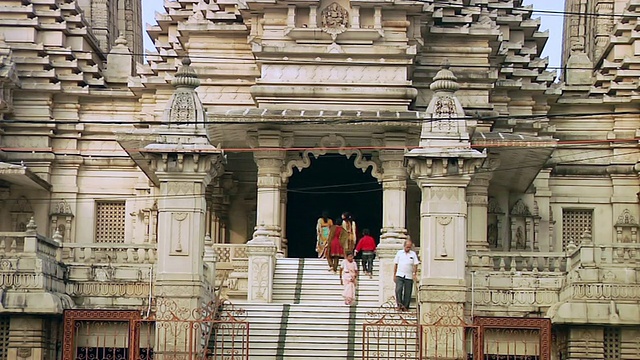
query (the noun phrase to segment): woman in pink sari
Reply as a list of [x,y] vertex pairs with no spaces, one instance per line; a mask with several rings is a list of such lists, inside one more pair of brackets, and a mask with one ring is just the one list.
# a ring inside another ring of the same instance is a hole
[[343,293],[342,295],[345,300],[345,305],[351,305],[355,299],[355,295],[358,273],[358,268],[357,264],[354,260],[353,253],[347,253],[345,258],[342,262],[340,271],[341,283],[344,287]]

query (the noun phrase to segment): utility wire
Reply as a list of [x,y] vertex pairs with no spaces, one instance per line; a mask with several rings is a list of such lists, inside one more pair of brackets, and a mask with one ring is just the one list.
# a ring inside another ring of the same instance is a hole
[[635,13],[619,14],[608,14],[587,12],[559,10],[555,10],[535,9],[532,5],[508,8],[505,8],[494,5],[499,4],[504,4],[503,2],[481,3],[467,5],[462,2],[450,2],[438,0],[413,0],[417,2],[437,6],[442,5],[446,5],[457,8],[471,8],[476,7],[497,10],[505,10],[532,13],[539,13],[561,15],[565,16],[568,15],[575,15],[595,17],[613,17],[636,16],[639,15]]
[[[443,68],[441,64],[426,64],[421,62],[419,54],[415,56],[416,60],[415,64],[409,64],[387,61],[383,62],[377,61],[369,61],[353,60],[348,62],[326,58],[321,60],[309,59],[285,59],[281,58],[277,59],[271,59],[248,57],[215,56],[191,54],[187,55],[171,54],[145,53],[130,53],[134,56],[145,56],[148,58],[159,57],[165,59],[175,59],[179,60],[187,57],[191,59],[212,60],[218,60],[226,63],[230,61],[247,61],[246,65],[256,65],[256,61],[265,62],[271,64],[299,64],[342,65],[346,64],[353,65],[365,65],[388,66],[411,65],[421,67],[437,69]],[[530,62],[540,61],[544,58],[533,57],[528,63],[511,63],[491,65],[473,64],[449,64],[449,68],[472,69],[541,70],[596,70],[595,67],[540,66],[532,66]],[[95,54],[95,51],[79,50],[80,51],[71,50],[56,54],[59,49],[44,49],[45,54],[50,56],[59,55],[69,56],[75,53],[82,54],[84,53]],[[211,63],[203,62],[201,63],[192,63],[191,68],[199,69],[199,65],[214,64],[221,64],[218,62]],[[488,59],[502,59],[506,56],[489,56]],[[165,61],[156,61],[150,58],[150,61],[157,63],[169,63]],[[171,72],[173,70],[163,69],[157,72]],[[177,68],[181,64],[176,64]],[[351,56],[357,56],[356,53]]]
[[[562,113],[519,115],[466,116],[439,118],[423,118],[417,117],[418,113],[425,113],[424,111],[410,110],[409,112],[415,112],[416,116],[411,118],[389,117],[368,117],[343,119],[339,116],[331,116],[339,111],[326,111],[327,115],[310,116],[306,115],[289,115],[292,119],[282,119],[283,115],[272,113],[266,113],[263,118],[268,120],[226,120],[218,121],[214,120],[202,122],[194,121],[183,121],[179,122],[168,120],[149,121],[145,120],[115,120],[111,119],[97,120],[38,120],[4,119],[0,120],[0,125],[29,124],[38,125],[75,125],[79,124],[92,125],[205,125],[215,124],[244,125],[276,124],[285,125],[318,124],[322,125],[333,124],[352,124],[388,122],[393,123],[426,123],[456,120],[474,120],[481,121],[504,120],[544,120],[558,118],[580,118],[584,120],[588,118],[606,116],[640,115],[640,111],[616,111],[581,113]],[[228,117],[242,117],[247,115],[237,114]],[[223,117],[227,116],[213,113],[209,115]],[[366,113],[369,111],[361,111]]]
[[[108,196],[97,200],[131,200],[133,199],[140,200],[148,199],[185,198],[189,199],[197,196],[193,194],[170,195],[154,194],[144,195],[128,196],[124,197],[120,196]],[[397,180],[386,180],[346,184],[335,184],[323,186],[317,186],[301,188],[287,189],[287,191],[294,192],[326,188],[352,187],[354,186],[382,184],[386,182],[397,182]],[[560,161],[557,165],[562,165],[600,159],[613,158],[620,156],[624,156],[636,154],[640,154],[640,150],[635,150],[622,153],[601,155],[588,157],[583,157],[571,160]],[[481,173],[496,173],[531,168],[533,165],[520,165],[508,168],[487,170]],[[89,202],[93,202],[97,199],[90,193],[75,193],[79,198],[73,199],[73,203]],[[39,201],[50,202],[65,200],[69,202],[68,198],[62,197],[55,197],[54,196],[41,198],[29,198],[29,201],[35,202]],[[473,175],[473,172],[467,173],[443,174],[430,177],[433,178],[444,178],[454,176],[469,175]],[[9,198],[4,201],[18,200],[21,198]],[[256,182],[240,182],[246,184],[256,184]],[[605,167],[608,164],[600,164]],[[570,154],[574,156],[579,154]],[[89,198],[84,196],[90,196]]]
[[[563,148],[574,148],[579,146],[600,145],[608,145],[628,143],[634,145],[638,145],[640,138],[630,138],[628,139],[574,140],[564,141],[554,141],[552,138],[547,141],[540,141],[539,145],[535,141],[519,140],[509,141],[508,143],[482,144],[470,144],[470,148],[481,149],[509,149],[514,150],[520,148],[526,148],[530,149],[541,148],[550,148],[554,149]],[[301,152],[313,150],[324,151],[334,151],[338,150],[345,151],[355,150],[366,151],[397,150],[409,150],[421,148],[419,145],[408,145],[404,146],[357,146],[323,147],[318,146],[306,147],[241,147],[243,148],[222,147],[217,150],[227,153],[258,153],[264,151],[274,151]],[[0,147],[0,151],[24,153],[53,153],[59,156],[79,156],[89,158],[98,158],[102,157],[111,158],[115,157],[126,158],[130,158],[125,155],[116,156],[109,154],[100,154],[101,151],[108,152],[121,152],[124,150],[118,149],[92,149],[84,150],[57,148],[18,148]],[[130,149],[128,151],[149,152],[143,148],[141,149]],[[84,153],[74,153],[77,151],[84,151]],[[199,153],[194,150],[193,153]]]

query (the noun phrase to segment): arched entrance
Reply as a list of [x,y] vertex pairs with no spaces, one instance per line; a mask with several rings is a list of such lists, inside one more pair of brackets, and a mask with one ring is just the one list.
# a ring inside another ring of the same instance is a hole
[[371,174],[371,167],[364,173],[354,166],[354,157],[348,158],[339,154],[328,154],[316,158],[311,158],[311,164],[308,168],[301,171],[295,170],[288,183],[286,232],[288,241],[288,256],[293,257],[316,258],[315,246],[316,242],[316,224],[323,211],[327,211],[330,217],[335,221],[343,212],[347,211],[353,214],[358,227],[359,237],[362,229],[368,228],[374,238],[379,239],[380,231],[382,224],[382,191],[381,186]]

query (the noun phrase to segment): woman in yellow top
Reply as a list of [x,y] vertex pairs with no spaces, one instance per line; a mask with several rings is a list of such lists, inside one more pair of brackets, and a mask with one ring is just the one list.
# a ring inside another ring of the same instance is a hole
[[333,222],[328,216],[328,212],[323,212],[321,218],[318,219],[316,228],[317,232],[317,239],[316,250],[319,258],[326,258],[326,252],[329,242],[329,234],[331,226],[333,226]]
[[353,252],[356,242],[357,235],[356,228],[356,224],[351,214],[345,211],[342,215],[342,228],[346,231],[348,235],[348,239],[347,246],[344,250],[347,252]]

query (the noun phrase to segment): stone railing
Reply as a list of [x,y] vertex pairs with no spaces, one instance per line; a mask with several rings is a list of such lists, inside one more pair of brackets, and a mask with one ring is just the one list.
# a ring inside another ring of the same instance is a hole
[[567,270],[567,254],[563,252],[523,252],[469,252],[467,260],[467,271],[469,290],[467,297],[467,301],[472,304],[477,314],[507,315],[504,309],[509,308],[509,314],[536,314],[543,317],[545,311],[559,301],[559,294],[565,279]]
[[62,259],[64,263],[71,264],[155,264],[157,257],[157,244],[152,243],[134,244],[130,243],[126,244],[114,243],[115,244],[101,243],[91,243],[87,244],[75,243],[63,243],[63,254]]
[[[595,250],[594,253],[594,261],[597,265],[606,267],[610,266],[615,267],[629,267],[633,268],[640,267],[640,244],[634,243],[614,243],[616,244],[598,245],[594,245]],[[587,245],[588,248],[591,245]]]
[[60,259],[60,243],[34,232],[0,232],[0,258],[14,258],[19,257],[34,256],[38,255],[46,258],[55,259]]
[[24,247],[26,232],[0,232],[0,257],[4,258],[7,257],[12,257],[16,254],[20,254],[24,252]]
[[568,265],[569,273],[567,277],[566,284],[561,294],[561,299],[565,301],[626,301],[635,300],[640,297],[640,286],[637,282],[635,274],[640,267],[640,244],[634,243],[594,244],[590,237],[585,238],[579,247],[570,246],[569,250]]
[[216,286],[220,286],[222,289],[221,293],[223,297],[246,300],[248,281],[248,265],[247,244],[213,244],[212,246],[215,254],[216,262],[215,266],[216,270]]
[[36,227],[32,219],[26,232],[0,232],[0,289],[21,291],[28,290],[42,290],[64,293],[64,271],[59,262],[61,255],[61,248],[59,242],[36,233]]
[[486,270],[492,271],[511,272],[542,272],[563,273],[567,271],[567,254],[563,252],[491,252],[487,253],[468,253],[468,266],[472,269],[484,266]]

